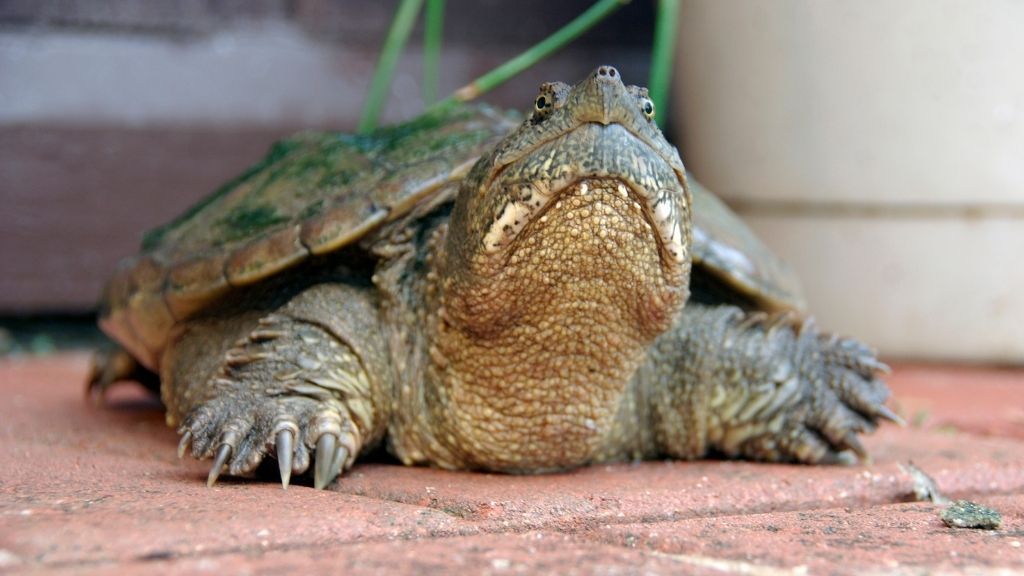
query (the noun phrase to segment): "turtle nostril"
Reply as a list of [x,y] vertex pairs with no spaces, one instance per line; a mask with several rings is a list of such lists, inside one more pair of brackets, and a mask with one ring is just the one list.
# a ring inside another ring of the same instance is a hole
[[615,78],[617,75],[617,71],[614,67],[608,66],[600,66],[597,70],[596,75],[602,77]]

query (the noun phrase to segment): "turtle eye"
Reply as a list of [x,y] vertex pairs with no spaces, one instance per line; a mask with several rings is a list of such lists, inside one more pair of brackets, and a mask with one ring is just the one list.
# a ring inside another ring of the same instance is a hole
[[548,82],[540,85],[534,103],[534,108],[530,119],[533,124],[537,124],[543,121],[549,116],[562,106],[569,91],[569,86],[559,82]]
[[655,107],[653,101],[648,98],[641,98],[641,109],[645,116],[649,119],[653,119],[655,116]]
[[532,122],[536,124],[544,120],[553,111],[554,101],[553,95],[548,92],[544,92],[536,98],[532,118]]

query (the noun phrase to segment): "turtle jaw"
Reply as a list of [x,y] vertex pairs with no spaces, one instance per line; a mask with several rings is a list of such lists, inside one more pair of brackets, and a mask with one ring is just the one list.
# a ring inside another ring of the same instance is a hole
[[[507,266],[518,246],[520,238],[531,229],[548,224],[550,209],[560,203],[563,197],[577,194],[586,195],[594,189],[613,190],[617,196],[634,204],[642,214],[643,220],[637,222],[637,227],[643,227],[652,232],[658,248],[665,277],[672,278],[684,272],[689,261],[689,226],[680,215],[680,207],[671,201],[667,194],[658,195],[634,188],[634,184],[613,178],[585,178],[574,182],[551,194],[531,207],[511,201],[499,214],[483,239],[484,252],[492,257],[499,267]],[[593,214],[595,218],[594,226],[588,228],[590,234],[603,234],[602,225],[603,214]],[[583,218],[591,217],[590,211],[584,210]]]
[[[686,245],[688,221],[667,212],[658,213],[658,205],[617,177],[583,178],[554,191],[546,202],[517,225],[514,214],[506,211],[504,224],[500,217],[487,234],[502,234],[503,244],[490,250],[477,248],[469,259],[450,261],[445,270],[449,320],[483,338],[496,335],[516,324],[539,325],[552,321],[565,326],[590,323],[597,314],[608,331],[626,335],[631,342],[646,342],[666,330],[688,296],[690,262]],[[458,239],[458,233],[453,230],[448,240]],[[517,227],[514,234],[509,233],[509,227]],[[666,232],[678,225],[677,232]]]
[[563,135],[539,146],[513,163],[498,165],[482,187],[484,200],[479,208],[481,218],[490,218],[480,222],[482,252],[493,259],[495,270],[505,264],[520,235],[527,229],[536,225],[567,191],[591,181],[610,182],[621,196],[637,203],[642,207],[646,225],[655,231],[666,276],[676,276],[688,269],[690,258],[690,196],[684,172],[668,162],[645,141],[620,124],[586,123]]

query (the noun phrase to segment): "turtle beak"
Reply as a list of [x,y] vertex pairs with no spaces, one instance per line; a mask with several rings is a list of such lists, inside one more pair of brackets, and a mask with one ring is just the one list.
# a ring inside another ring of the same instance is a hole
[[599,66],[573,91],[576,102],[574,108],[579,123],[590,122],[606,125],[614,123],[624,123],[628,122],[623,113],[634,109],[635,105],[629,101],[631,97],[622,81],[619,72],[612,66]]

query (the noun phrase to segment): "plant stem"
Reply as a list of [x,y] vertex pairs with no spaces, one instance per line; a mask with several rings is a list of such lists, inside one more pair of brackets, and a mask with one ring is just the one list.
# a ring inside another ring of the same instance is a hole
[[422,75],[422,85],[424,105],[429,106],[437,100],[437,90],[439,79],[439,65],[442,37],[445,0],[426,0],[424,32],[424,59]]
[[654,102],[657,113],[656,117],[658,125],[663,127],[666,119],[668,108],[667,98],[672,74],[672,67],[677,27],[676,23],[679,9],[679,0],[658,0],[658,7],[656,16],[650,78],[648,87],[650,98]]
[[358,133],[364,133],[369,132],[375,127],[389,90],[391,81],[398,58],[407,40],[417,16],[422,6],[423,0],[402,0],[388,33],[377,64],[358,127]]
[[450,96],[436,105],[438,107],[471,100],[503,83],[536,63],[581,35],[621,6],[628,4],[630,0],[599,0],[578,17],[550,36],[514,58],[495,68],[455,92]]

